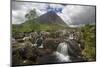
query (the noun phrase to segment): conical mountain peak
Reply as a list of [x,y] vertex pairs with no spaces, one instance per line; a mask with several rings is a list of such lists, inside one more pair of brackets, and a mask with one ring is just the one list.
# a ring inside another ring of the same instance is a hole
[[56,12],[52,11],[50,11],[46,13],[37,18],[37,19],[39,23],[43,23],[50,24],[48,23],[57,24],[61,24],[65,25],[66,23],[58,16]]

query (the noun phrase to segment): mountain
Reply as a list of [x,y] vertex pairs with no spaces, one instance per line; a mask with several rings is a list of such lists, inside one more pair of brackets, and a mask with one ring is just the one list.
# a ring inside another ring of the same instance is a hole
[[24,23],[20,24],[20,28],[18,25],[12,25],[14,33],[15,32],[25,32],[38,31],[42,30],[44,31],[51,30],[55,30],[64,29],[69,26],[56,14],[56,13],[52,11],[51,11],[49,12],[48,12],[34,19],[25,21]]
[[39,23],[48,24],[55,24],[68,25],[57,15],[54,11],[50,11],[46,13],[37,18],[37,20]]

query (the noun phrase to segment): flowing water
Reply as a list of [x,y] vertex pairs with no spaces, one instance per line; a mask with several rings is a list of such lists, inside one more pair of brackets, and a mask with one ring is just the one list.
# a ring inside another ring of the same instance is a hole
[[[35,42],[34,46],[37,46],[38,45],[37,42],[39,39],[38,37]],[[41,45],[37,48],[43,48],[43,45],[41,41]],[[42,39],[42,38],[41,37],[41,39]]]
[[[52,63],[53,61],[55,62],[70,62],[74,61],[72,60],[77,61],[76,54],[77,56],[77,52],[74,51],[79,49],[77,45],[76,46],[77,42],[72,39],[74,39],[73,34],[70,34],[68,38],[64,40],[67,42],[63,42],[59,44],[58,45],[57,50],[53,52],[53,55],[55,56],[49,56],[49,55],[42,57],[42,59],[43,57],[42,62],[46,60],[43,60],[46,58],[47,59],[45,63],[47,63],[47,61],[50,62],[51,61],[51,58],[56,58],[54,59],[52,59]],[[40,44],[42,45],[37,48],[43,48],[43,44]],[[38,40],[37,38],[35,45],[36,46],[37,46],[37,42]],[[47,58],[45,57],[49,57],[49,59]],[[56,59],[56,61],[54,60]]]
[[71,60],[70,61],[70,56],[68,54],[68,47],[67,43],[63,42],[64,43],[60,43],[57,48],[57,51],[55,53],[57,57],[57,59],[61,62],[70,62]]

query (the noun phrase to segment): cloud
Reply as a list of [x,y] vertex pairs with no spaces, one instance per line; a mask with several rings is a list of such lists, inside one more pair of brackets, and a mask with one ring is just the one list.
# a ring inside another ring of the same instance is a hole
[[25,20],[25,14],[27,13],[34,8],[35,8],[37,13],[39,16],[49,11],[53,11],[57,13],[68,25],[77,26],[90,23],[95,23],[96,19],[95,18],[95,7],[93,6],[88,6],[74,5],[70,5],[66,4],[68,5],[63,4],[65,5],[59,4],[54,4],[44,3],[40,3],[26,2],[14,2],[16,1],[12,2],[12,23],[17,24],[23,23]]
[[78,25],[91,23],[95,23],[96,19],[95,18],[95,7],[93,6],[87,6],[73,5],[68,5],[64,8],[63,13],[61,16],[66,23],[73,25]]
[[41,7],[42,8],[44,7],[42,6],[41,5],[36,3],[22,2],[17,2],[13,1],[12,4],[12,23],[15,24],[19,24],[24,22],[25,20],[25,14],[27,13],[34,8],[35,9],[36,9],[37,14],[40,15],[46,12],[44,11],[40,11]]
[[48,4],[47,11],[53,11],[57,13],[62,13],[62,11],[64,7],[63,5],[57,4]]
[[[25,17],[26,12],[27,13],[34,8],[35,10],[36,8],[36,11],[39,16],[49,11],[54,11],[58,13],[62,11],[63,6],[58,4],[53,4],[43,3],[39,3],[25,2],[17,2],[13,1],[12,4],[12,16],[13,14],[12,19],[12,23],[14,24],[18,24],[22,23],[26,20]],[[51,8],[48,8],[49,7]],[[55,11],[55,9],[56,9],[56,10]]]
[[21,11],[13,11],[12,14],[12,23],[14,24],[18,23],[16,24],[20,24],[20,23],[25,21],[25,16],[24,18],[25,12]]

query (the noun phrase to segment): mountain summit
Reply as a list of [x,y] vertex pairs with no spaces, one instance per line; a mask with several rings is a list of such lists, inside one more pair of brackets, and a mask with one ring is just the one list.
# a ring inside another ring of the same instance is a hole
[[55,24],[68,25],[57,15],[54,11],[50,11],[46,13],[37,18],[37,21],[40,23],[47,24],[51,23],[49,24]]

